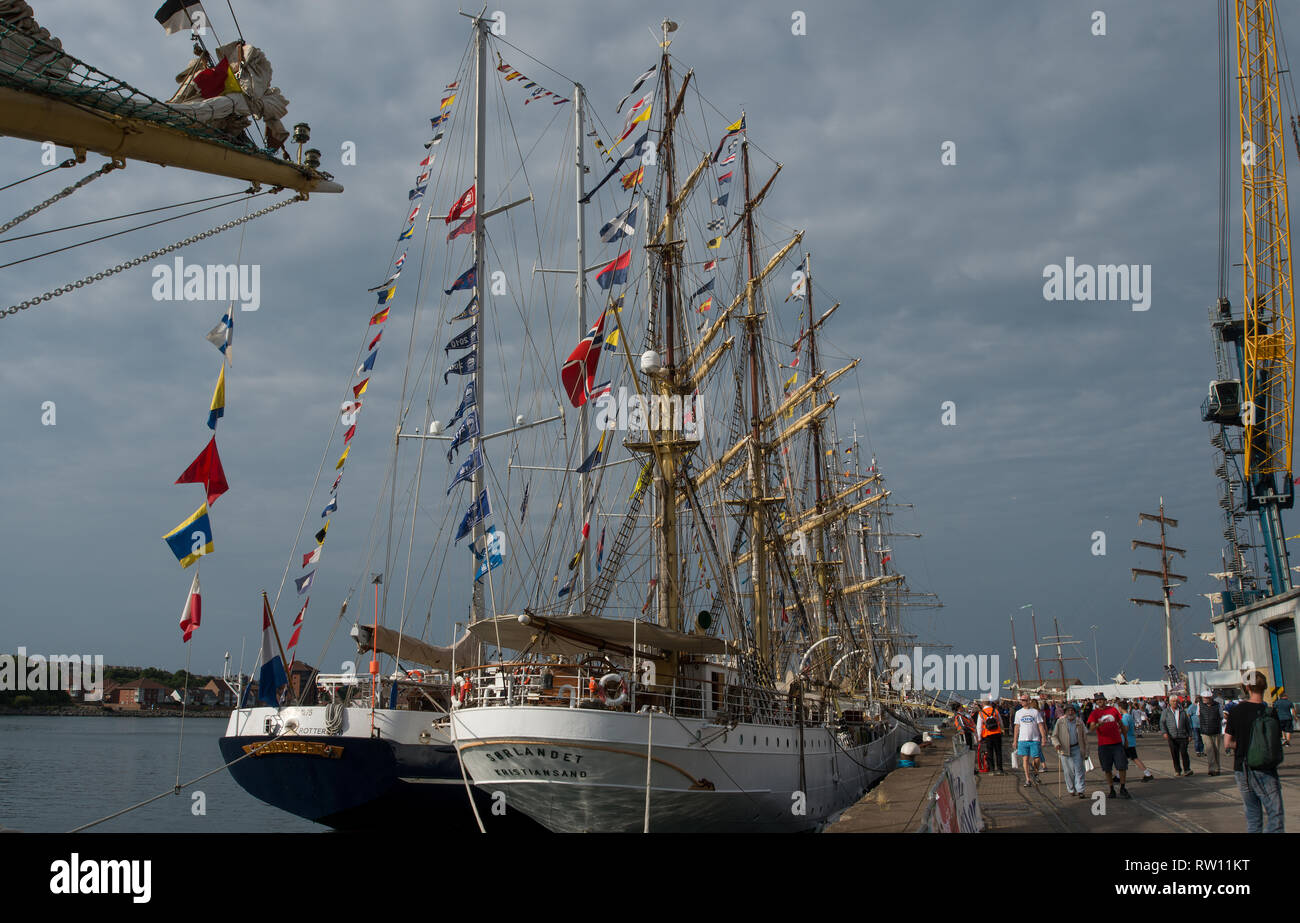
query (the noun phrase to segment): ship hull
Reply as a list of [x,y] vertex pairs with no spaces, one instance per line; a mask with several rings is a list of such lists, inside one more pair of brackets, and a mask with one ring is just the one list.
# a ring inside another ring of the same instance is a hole
[[[494,814],[490,796],[465,784],[455,750],[444,732],[431,724],[432,713],[391,710],[375,710],[376,737],[370,737],[370,709],[344,709],[343,722],[336,733],[326,733],[324,705],[287,708],[247,708],[234,711],[219,745],[233,779],[253,797],[288,812],[336,829],[375,829],[397,823],[437,823],[439,830],[470,832],[478,828],[468,800],[473,797],[484,824],[490,829],[525,820],[519,813]],[[292,731],[283,730],[290,722],[296,722]],[[243,759],[251,748],[258,752]]]
[[646,826],[648,741],[650,754],[649,829],[653,832],[798,832],[818,830],[857,800],[895,766],[899,746],[916,735],[915,729],[899,723],[868,744],[848,744],[826,727],[806,727],[801,761],[798,728],[743,724],[725,728],[705,720],[587,709],[494,706],[457,710],[452,723],[463,760],[476,785],[487,794],[500,792],[508,803],[554,832],[641,832]]

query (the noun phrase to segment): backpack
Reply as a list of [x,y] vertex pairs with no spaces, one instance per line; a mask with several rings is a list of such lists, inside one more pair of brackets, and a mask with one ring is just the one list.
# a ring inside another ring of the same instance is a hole
[[1250,740],[1245,757],[1246,767],[1257,770],[1274,770],[1283,760],[1280,724],[1275,707],[1264,706],[1252,723]]
[[983,713],[984,723],[984,728],[991,733],[997,733],[1001,731],[1000,719],[996,709],[991,707]]

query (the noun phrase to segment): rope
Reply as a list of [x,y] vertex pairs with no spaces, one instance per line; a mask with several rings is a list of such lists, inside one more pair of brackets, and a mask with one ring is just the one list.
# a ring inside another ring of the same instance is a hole
[[237,758],[184,783],[178,783],[171,790],[164,792],[99,819],[72,829],[68,833],[75,833],[83,831],[111,820],[152,803],[170,795],[179,794],[181,790],[197,783],[253,755],[281,737],[286,733],[286,729],[282,729],[278,734]]
[[58,169],[71,167],[76,164],[76,159],[70,158],[59,164],[25,178],[0,187],[0,191],[3,191],[35,178],[45,175]]
[[53,204],[70,195],[77,190],[110,171],[125,166],[120,162],[110,161],[96,171],[60,191],[48,199],[6,223],[0,227],[0,235],[4,233]]
[[[0,270],[37,259],[67,251],[88,244],[95,243],[139,230],[144,229],[232,204],[231,202],[224,202],[139,225],[89,239],[73,244],[40,253],[4,264],[0,264]],[[272,193],[268,191],[249,196],[245,201]]]
[[8,238],[0,240],[0,244],[18,241],[107,222],[196,204],[239,195],[251,195],[255,190],[251,187],[241,192],[232,192],[200,198],[170,205],[140,210],[106,218],[96,219],[75,224]]
[[294,197],[205,231],[100,272],[52,290],[48,292],[0,311],[0,319],[31,307],[139,265],[166,254],[217,234],[299,201],[305,201],[307,196],[301,193]]

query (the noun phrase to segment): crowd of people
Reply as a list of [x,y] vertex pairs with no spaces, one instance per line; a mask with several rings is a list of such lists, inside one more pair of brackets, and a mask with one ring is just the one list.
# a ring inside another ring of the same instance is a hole
[[[1086,772],[1099,768],[1109,784],[1109,797],[1131,799],[1127,786],[1130,764],[1141,773],[1141,783],[1153,782],[1155,776],[1138,755],[1138,739],[1147,732],[1159,733],[1167,745],[1176,777],[1193,776],[1191,756],[1204,757],[1208,776],[1222,775],[1222,754],[1232,755],[1234,775],[1243,804],[1248,832],[1282,832],[1284,827],[1281,791],[1276,766],[1252,749],[1251,732],[1259,725],[1278,738],[1259,744],[1258,753],[1274,747],[1279,763],[1281,748],[1290,746],[1295,712],[1283,686],[1269,690],[1263,671],[1253,670],[1246,674],[1241,690],[1246,697],[1225,698],[1208,689],[1195,697],[1174,694],[1164,698],[1113,699],[1098,691],[1090,700],[1075,702],[1021,692],[1014,701],[991,694],[986,701],[956,707],[953,724],[970,749],[978,751],[978,772],[1004,774],[1003,739],[1012,747],[1012,767],[1022,769],[1024,787],[1033,788],[1047,768],[1043,749],[1050,746],[1058,759],[1066,797],[1086,798]],[[1257,724],[1262,713],[1276,724]]]

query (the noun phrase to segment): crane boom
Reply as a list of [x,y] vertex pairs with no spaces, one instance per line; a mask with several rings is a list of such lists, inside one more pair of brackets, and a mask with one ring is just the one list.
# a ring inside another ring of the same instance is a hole
[[1243,395],[1242,418],[1245,428],[1243,470],[1248,509],[1259,509],[1275,594],[1290,589],[1290,570],[1279,511],[1292,505],[1291,459],[1294,423],[1295,360],[1295,326],[1291,248],[1277,31],[1273,0],[1236,0],[1237,76],[1241,154],[1244,330],[1240,357]]

